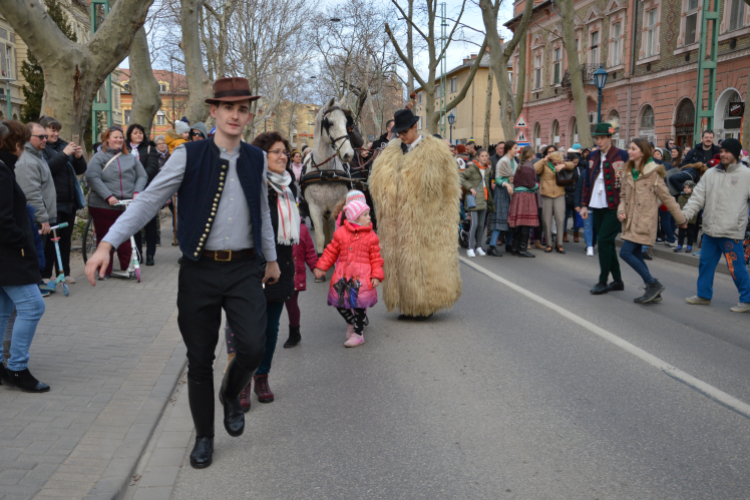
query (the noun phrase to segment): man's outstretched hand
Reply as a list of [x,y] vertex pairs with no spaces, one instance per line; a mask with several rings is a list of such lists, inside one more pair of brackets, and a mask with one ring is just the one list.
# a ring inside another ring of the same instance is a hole
[[264,279],[262,280],[263,284],[267,284],[271,285],[276,283],[280,277],[280,269],[277,261],[267,262]]
[[87,261],[85,269],[85,275],[92,286],[95,286],[95,281],[98,273],[99,277],[104,278],[106,270],[110,261],[110,252],[112,248],[111,244],[102,241],[99,244],[95,252]]

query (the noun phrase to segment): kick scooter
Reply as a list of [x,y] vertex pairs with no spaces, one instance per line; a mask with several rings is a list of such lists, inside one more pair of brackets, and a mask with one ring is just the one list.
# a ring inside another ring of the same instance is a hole
[[[121,271],[112,271],[111,276],[126,279],[136,278],[137,282],[141,283],[141,278],[139,262],[134,236],[130,235],[131,253],[131,259],[127,270]],[[127,209],[128,205],[134,200],[122,200],[113,206],[123,206]]]
[[62,283],[63,292],[65,296],[69,296],[69,290],[65,281],[65,277],[62,262],[59,246],[59,241],[60,237],[57,236],[56,231],[58,229],[62,229],[68,227],[68,223],[62,223],[58,225],[51,227],[50,230],[53,234],[53,237],[49,239],[54,242],[56,252],[59,275],[53,280],[51,279],[47,284],[45,289],[52,293],[56,291],[58,284]]

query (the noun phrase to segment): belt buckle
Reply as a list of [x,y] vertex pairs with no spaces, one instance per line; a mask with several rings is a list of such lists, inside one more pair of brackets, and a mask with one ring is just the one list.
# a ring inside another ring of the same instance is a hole
[[[232,260],[232,252],[233,251],[230,250],[226,251],[215,251],[214,253],[214,257],[215,261],[224,262],[228,262]],[[228,254],[228,258],[224,259],[219,258],[219,252],[227,252]]]

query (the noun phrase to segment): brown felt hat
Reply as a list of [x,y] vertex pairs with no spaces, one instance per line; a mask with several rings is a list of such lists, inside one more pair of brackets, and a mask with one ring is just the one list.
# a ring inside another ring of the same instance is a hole
[[261,98],[251,93],[248,80],[240,77],[232,77],[230,78],[222,78],[215,81],[213,86],[214,90],[214,98],[205,99],[206,104],[212,104],[217,105],[222,102],[234,102],[246,100],[252,101]]

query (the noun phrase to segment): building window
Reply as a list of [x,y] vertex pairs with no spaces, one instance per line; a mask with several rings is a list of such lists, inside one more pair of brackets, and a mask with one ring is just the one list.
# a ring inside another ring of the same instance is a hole
[[423,121],[422,116],[419,116],[418,119],[418,129],[422,129],[423,127]]
[[699,0],[688,0],[688,11],[686,15],[686,20],[685,45],[689,45],[695,43],[697,40],[697,22],[698,14]]
[[126,92],[130,92],[130,87],[129,82],[125,82],[122,86],[123,86],[123,88]]
[[589,63],[595,65],[599,63],[599,32],[591,32],[590,56]]
[[535,73],[534,88],[537,89],[541,88],[541,84],[542,80],[541,81],[542,65],[542,58],[540,54],[535,57]]
[[418,104],[422,104],[423,102],[423,92],[419,92],[417,96],[417,102]]
[[131,111],[130,109],[126,109],[125,111],[124,109],[124,120],[125,124],[130,124],[131,116]]
[[739,29],[743,27],[744,7],[744,0],[731,0],[730,6],[731,6],[730,20],[730,24],[729,29],[731,31]]
[[655,55],[657,13],[657,9],[655,8],[646,13],[646,25],[645,48],[645,57],[650,57]]
[[639,122],[639,136],[655,143],[656,141],[656,137],[654,133],[655,119],[654,110],[650,105],[646,105],[642,110]]
[[165,125],[165,115],[163,111],[159,111],[157,114],[156,119],[156,124],[161,126]]
[[621,23],[617,22],[612,27],[613,38],[612,36],[612,53],[611,66],[618,66],[621,62],[620,58],[621,54]]
[[742,114],[740,105],[742,101],[740,95],[734,91],[733,94],[728,100],[724,108],[723,117],[723,138],[738,138],[741,131],[742,121]]
[[554,77],[553,84],[557,84],[560,83],[561,77],[561,48],[554,48]]
[[555,146],[555,148],[559,147],[560,140],[559,131],[559,124],[557,120],[554,120],[552,126],[551,145]]
[[159,92],[162,93],[166,93],[167,91],[167,85],[165,84],[160,83],[159,86]]
[[452,93],[457,92],[458,87],[457,76],[450,78],[450,92]]

